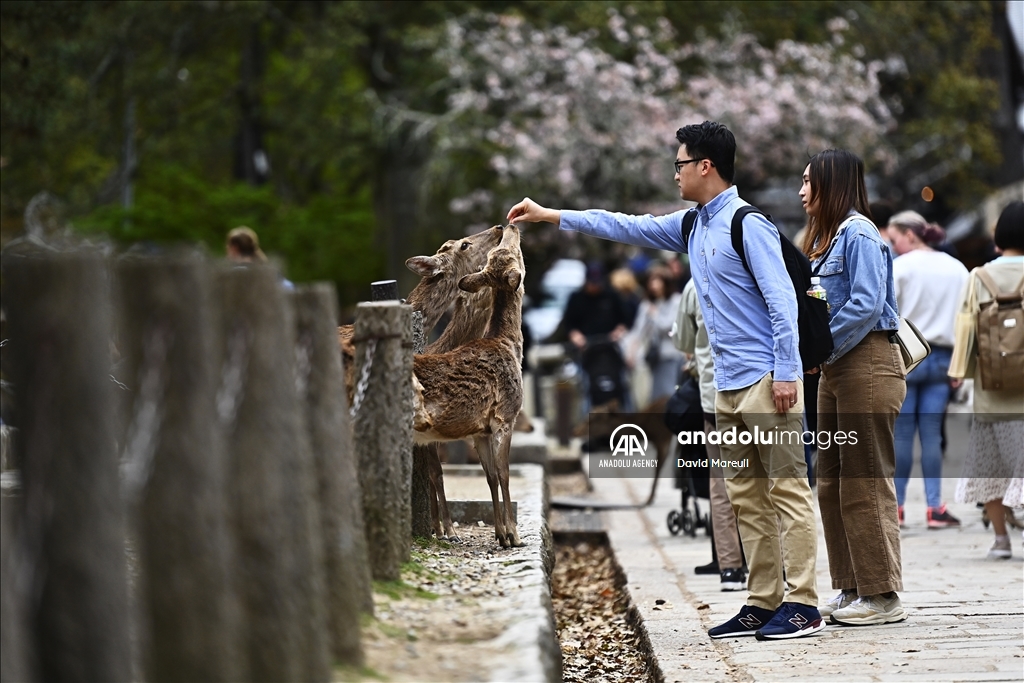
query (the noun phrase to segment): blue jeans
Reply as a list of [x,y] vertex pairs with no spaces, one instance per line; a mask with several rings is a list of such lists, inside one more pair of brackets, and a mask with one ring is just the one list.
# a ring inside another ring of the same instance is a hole
[[906,377],[907,391],[901,411],[896,421],[894,433],[896,463],[895,474],[895,484],[898,506],[904,506],[906,491],[913,464],[913,449],[915,432],[920,435],[921,447],[921,465],[928,507],[940,507],[942,503],[941,490],[942,464],[941,433],[944,416],[950,393],[947,373],[951,358],[951,348],[936,347],[925,360]]

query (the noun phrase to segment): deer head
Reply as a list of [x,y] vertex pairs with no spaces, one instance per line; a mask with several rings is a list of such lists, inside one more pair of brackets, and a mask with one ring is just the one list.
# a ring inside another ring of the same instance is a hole
[[488,253],[499,244],[504,234],[502,226],[495,226],[476,234],[459,240],[450,240],[444,243],[433,256],[414,256],[406,261],[407,268],[421,277],[421,281],[410,293],[406,301],[415,309],[424,313],[424,330],[431,330],[455,297],[457,283],[461,277],[480,270],[486,262]]
[[517,291],[522,284],[524,272],[522,253],[520,247],[520,234],[517,226],[509,225],[504,228],[500,242],[488,254],[486,265],[482,271],[464,276],[458,282],[459,288],[466,292],[475,293],[486,285],[496,290]]

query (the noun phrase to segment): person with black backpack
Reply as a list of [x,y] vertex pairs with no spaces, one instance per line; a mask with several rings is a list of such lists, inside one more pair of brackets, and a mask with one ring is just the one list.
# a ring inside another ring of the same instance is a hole
[[[733,618],[708,630],[712,638],[755,636],[758,640],[797,638],[818,632],[826,626],[818,611],[815,569],[817,542],[812,493],[807,480],[802,442],[768,438],[768,431],[803,432],[803,371],[828,357],[821,347],[810,351],[821,356],[812,363],[803,355],[798,320],[806,290],[795,291],[794,270],[810,284],[809,263],[793,249],[763,213],[749,210],[733,184],[736,144],[732,133],[723,124],[707,121],[678,129],[679,146],[673,169],[681,199],[698,203],[694,211],[679,211],[663,216],[633,216],[603,211],[562,211],[545,208],[526,198],[508,211],[509,222],[548,222],[570,230],[637,246],[689,252],[691,269],[714,358],[717,430],[722,434],[722,459],[731,463],[725,470],[728,493],[737,518],[749,570],[747,602]],[[819,322],[827,311],[823,302],[817,309]],[[820,339],[821,345],[831,351],[831,339]],[[741,211],[740,229],[735,228],[734,216]],[[742,232],[738,251],[732,235]],[[793,258],[792,269],[783,254],[788,250]]]
[[877,227],[871,222],[862,160],[847,150],[826,150],[812,157],[804,173],[800,196],[809,220],[804,246],[827,296],[834,350],[822,365],[818,393],[818,443],[817,486],[832,585],[841,591],[819,610],[834,623],[845,625],[875,625],[900,622],[908,616],[896,591],[902,591],[901,543],[894,483],[895,463],[894,427],[906,393],[906,370],[894,335],[899,326],[892,256]]

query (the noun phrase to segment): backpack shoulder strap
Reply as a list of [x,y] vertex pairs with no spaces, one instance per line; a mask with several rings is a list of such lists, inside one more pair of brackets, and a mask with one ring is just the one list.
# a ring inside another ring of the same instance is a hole
[[994,280],[984,267],[980,267],[975,270],[975,274],[978,279],[991,294],[994,300],[1000,295],[1000,289]]
[[750,272],[749,266],[745,257],[745,252],[743,244],[743,219],[748,215],[753,213],[760,214],[770,221],[770,217],[758,208],[751,205],[746,205],[741,207],[734,213],[731,224],[731,242],[734,249],[739,256],[746,270]]
[[694,227],[698,212],[696,208],[690,208],[684,215],[682,219],[681,231],[682,243],[688,247],[688,241]]
[[974,271],[979,280],[992,295],[993,299],[999,302],[1008,303],[1013,302],[1020,298],[1024,297],[1024,277],[1017,286],[1008,292],[1002,292],[991,275],[984,267],[979,267]]

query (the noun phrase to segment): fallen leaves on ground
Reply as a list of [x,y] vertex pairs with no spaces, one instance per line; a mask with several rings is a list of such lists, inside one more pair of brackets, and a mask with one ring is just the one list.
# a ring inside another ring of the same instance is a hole
[[611,553],[608,547],[582,543],[574,545],[558,546],[552,578],[552,597],[563,658],[563,682],[617,681],[628,682],[649,680],[646,665],[638,645],[639,637],[627,617],[629,595],[622,589],[622,583]]

